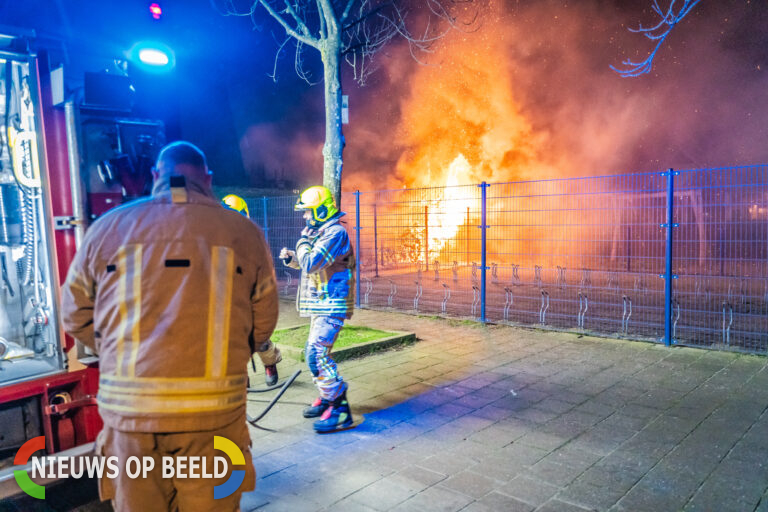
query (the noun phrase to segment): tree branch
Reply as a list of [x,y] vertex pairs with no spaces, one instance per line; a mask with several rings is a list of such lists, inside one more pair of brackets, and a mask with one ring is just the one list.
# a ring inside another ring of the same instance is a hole
[[291,15],[295,22],[298,28],[305,37],[310,38],[312,37],[306,25],[303,20],[299,17],[293,8],[288,0],[284,0],[286,7],[286,11]]
[[258,0],[258,3],[262,5],[267,11],[285,30],[287,34],[288,34],[300,42],[309,46],[319,49],[319,40],[311,37],[304,36],[291,27],[283,17],[276,11],[272,7],[267,0]]
[[325,39],[328,35],[327,28],[324,15],[322,13],[322,8],[320,0],[316,0],[316,4],[318,11],[318,16],[320,23],[320,28],[319,30],[321,39]]
[[348,0],[348,1],[340,18],[340,24],[343,25],[349,15],[350,12],[355,2],[355,0]]
[[277,65],[279,56],[285,46],[293,37],[287,34],[285,39],[280,45],[278,49],[275,54],[275,57],[273,65],[273,71],[271,75],[267,74],[276,84],[277,80],[276,75],[277,69]]
[[324,18],[326,26],[326,38],[330,38],[339,34],[339,23],[335,12],[332,5],[329,0],[316,0],[321,9],[320,15]]
[[671,0],[669,6],[666,11],[662,11],[657,0],[653,0],[652,8],[660,18],[660,21],[655,25],[651,27],[644,27],[640,24],[637,29],[628,29],[634,33],[641,33],[649,39],[657,43],[650,53],[647,58],[642,61],[635,61],[628,59],[622,61],[622,68],[611,65],[610,68],[623,77],[636,77],[650,72],[655,57],[667,37],[675,26],[701,1],[699,0],[683,0],[683,5],[677,13],[674,8],[676,0]]

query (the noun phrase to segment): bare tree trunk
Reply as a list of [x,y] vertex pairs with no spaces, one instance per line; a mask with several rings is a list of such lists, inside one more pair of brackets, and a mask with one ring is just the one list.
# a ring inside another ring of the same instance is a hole
[[336,199],[337,204],[340,205],[342,167],[343,163],[342,155],[345,144],[342,128],[341,110],[342,106],[342,94],[340,68],[341,57],[340,52],[341,43],[340,39],[328,38],[325,47],[321,51],[324,68],[324,83],[326,118],[326,138],[322,153],[324,158],[323,184],[330,189]]

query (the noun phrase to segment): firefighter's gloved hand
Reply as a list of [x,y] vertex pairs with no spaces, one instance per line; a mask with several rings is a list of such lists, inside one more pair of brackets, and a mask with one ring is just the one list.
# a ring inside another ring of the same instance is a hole
[[284,264],[288,265],[295,257],[295,251],[287,249],[286,247],[283,247],[280,252],[279,257],[283,262]]

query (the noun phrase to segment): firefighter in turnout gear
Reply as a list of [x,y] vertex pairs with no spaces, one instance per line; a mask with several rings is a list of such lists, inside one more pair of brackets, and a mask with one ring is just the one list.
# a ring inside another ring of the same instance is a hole
[[[246,422],[247,363],[255,348],[269,340],[277,322],[278,304],[275,275],[270,251],[261,230],[249,220],[222,207],[211,189],[211,177],[202,152],[190,143],[176,141],[161,150],[153,175],[155,180],[151,197],[129,203],[105,214],[89,228],[71,266],[62,291],[62,323],[69,334],[99,354],[100,376],[97,403],[104,425],[95,445],[98,455],[117,458],[119,469],[114,479],[102,478],[98,485],[102,500],[111,499],[116,511],[180,510],[211,511],[238,511],[241,493],[255,489],[255,473],[249,447],[251,442]],[[208,475],[214,474],[214,458],[222,454],[214,445],[215,435],[228,439],[244,456],[244,468],[230,465],[223,478],[164,478],[159,464],[163,457],[198,457]],[[125,466],[130,457],[150,457],[157,463],[145,478],[129,479]],[[235,468],[244,470],[243,483],[228,497],[214,500],[214,487],[226,482]]]
[[[265,369],[265,382],[267,386],[272,386],[276,384],[279,378],[277,365],[282,359],[280,350],[273,344],[270,339],[254,347]],[[228,194],[222,200],[222,205],[226,208],[230,209],[239,213],[247,218],[250,218],[247,202],[240,196],[233,194]]]
[[319,433],[332,432],[352,427],[353,420],[346,395],[348,386],[339,374],[337,366],[330,356],[331,351],[345,320],[351,318],[354,304],[355,256],[346,230],[339,222],[344,213],[339,211],[330,190],[322,186],[313,186],[302,192],[295,206],[295,210],[302,211],[306,224],[296,245],[295,251],[283,248],[279,254],[285,265],[302,271],[297,301],[297,308],[301,316],[311,317],[310,332],[305,348],[305,356],[319,394],[315,402],[304,410],[303,415],[308,418],[320,417],[314,424],[315,431]]

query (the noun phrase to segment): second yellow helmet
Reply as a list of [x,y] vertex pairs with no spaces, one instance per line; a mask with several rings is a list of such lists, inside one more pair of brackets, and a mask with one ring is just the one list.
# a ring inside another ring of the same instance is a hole
[[250,218],[247,203],[243,198],[237,195],[233,194],[229,194],[222,199],[222,205],[227,208],[236,211],[249,218]]

